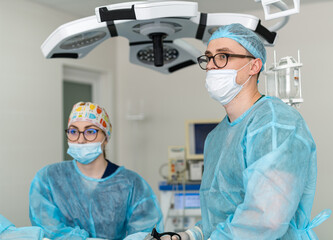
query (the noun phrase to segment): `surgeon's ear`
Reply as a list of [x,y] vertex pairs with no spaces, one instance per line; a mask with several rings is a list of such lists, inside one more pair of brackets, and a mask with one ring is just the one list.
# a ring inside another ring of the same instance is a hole
[[249,74],[251,75],[255,75],[259,73],[262,67],[262,62],[260,58],[257,58],[253,60],[252,59],[252,63],[251,67],[250,72]]
[[105,159],[106,157],[106,146],[108,142],[105,140],[102,145],[102,149],[104,157]]

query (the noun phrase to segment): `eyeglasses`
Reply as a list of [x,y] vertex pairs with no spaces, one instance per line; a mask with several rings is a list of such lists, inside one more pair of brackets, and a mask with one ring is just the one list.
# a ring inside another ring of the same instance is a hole
[[76,128],[71,127],[71,128],[65,130],[65,132],[67,136],[68,140],[72,141],[76,141],[79,139],[81,132],[83,135],[85,140],[88,141],[94,141],[97,137],[99,129],[90,128],[83,131],[80,131]]
[[172,232],[170,232],[158,233],[156,229],[157,228],[153,228],[152,232],[148,238],[146,236],[145,240],[147,239],[150,240],[156,239],[157,240],[161,240],[162,235],[163,236],[167,236],[166,235],[170,236],[170,240],[172,240],[173,235],[174,236],[177,236],[179,240],[181,240],[181,236],[179,234]]
[[197,63],[198,61],[199,65],[203,70],[207,70],[207,66],[211,59],[213,59],[213,61],[216,67],[220,68],[224,68],[227,64],[228,62],[228,58],[230,57],[247,58],[251,58],[255,59],[255,57],[248,55],[231,54],[225,53],[218,53],[213,56],[209,56],[203,55],[197,58]]

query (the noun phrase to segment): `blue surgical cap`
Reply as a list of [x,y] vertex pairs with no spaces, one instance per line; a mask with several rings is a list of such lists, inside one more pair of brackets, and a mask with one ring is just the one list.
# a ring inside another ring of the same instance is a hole
[[234,40],[240,44],[256,58],[260,58],[263,64],[261,70],[262,72],[264,69],[264,65],[266,61],[266,51],[264,45],[258,36],[251,30],[238,23],[234,23],[236,24],[233,24],[222,26],[215,31],[212,35],[208,42],[208,43],[212,40],[220,38],[228,38]]

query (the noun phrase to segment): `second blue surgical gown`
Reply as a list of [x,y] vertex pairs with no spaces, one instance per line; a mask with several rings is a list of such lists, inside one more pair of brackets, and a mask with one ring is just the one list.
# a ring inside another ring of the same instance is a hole
[[120,166],[115,173],[103,179],[95,179],[84,176],[78,168],[75,161],[69,162],[63,162],[47,166],[37,173],[32,183],[30,191],[30,219],[33,225],[41,227],[44,230],[45,236],[51,239],[68,239],[73,240],[80,239],[85,239],[88,237],[109,239],[110,240],[122,240],[127,236],[139,232],[151,232],[155,224],[163,232],[162,219],[162,215],[155,195],[146,181],[137,174]]
[[[307,126],[300,114],[277,98],[264,97],[255,104],[234,122],[230,123],[227,117],[209,134],[205,142],[204,157],[204,171],[200,193],[202,220],[198,225],[202,231],[205,239],[218,240],[228,239],[239,240],[264,240],[283,239],[287,240],[300,239],[317,239],[312,229],[316,223],[310,221],[310,215],[315,193],[317,172],[316,159],[316,146]],[[328,216],[323,216],[317,223]]]

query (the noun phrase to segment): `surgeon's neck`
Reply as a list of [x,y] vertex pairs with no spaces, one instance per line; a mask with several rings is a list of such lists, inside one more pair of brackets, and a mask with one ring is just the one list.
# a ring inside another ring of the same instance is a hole
[[101,179],[104,174],[106,168],[108,163],[107,162],[104,157],[104,154],[102,153],[92,162],[88,164],[83,164],[79,162],[77,162],[77,165],[79,169],[84,175],[88,177],[97,179]]
[[261,95],[258,90],[256,85],[256,87],[248,88],[244,88],[231,102],[226,105],[224,105],[226,112],[229,118],[230,122],[234,121],[249,109],[261,96]]

